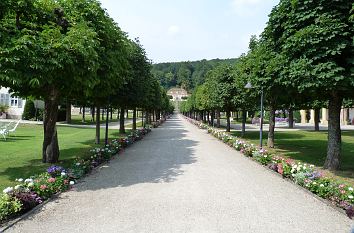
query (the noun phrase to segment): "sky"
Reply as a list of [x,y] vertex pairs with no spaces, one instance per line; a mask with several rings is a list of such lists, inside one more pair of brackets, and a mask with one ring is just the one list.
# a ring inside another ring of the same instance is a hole
[[103,7],[107,9],[108,14],[115,20],[123,31],[127,32],[130,38],[139,38],[141,43],[145,49],[149,58],[155,63],[166,62],[189,61],[220,58],[220,59],[231,58],[235,58],[248,51],[248,43],[251,35],[259,35],[263,30],[265,26],[272,8],[280,1],[278,0],[100,0]]

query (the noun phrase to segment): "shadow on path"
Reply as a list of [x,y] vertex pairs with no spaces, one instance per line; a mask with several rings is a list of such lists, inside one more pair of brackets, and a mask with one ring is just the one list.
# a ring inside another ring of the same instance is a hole
[[198,142],[186,138],[187,132],[181,122],[177,117],[173,117],[166,122],[161,128],[156,129],[141,141],[133,145],[115,159],[108,164],[101,167],[98,172],[86,178],[82,184],[77,186],[77,191],[95,190],[119,187],[125,187],[145,183],[151,183],[172,182],[176,180],[178,176],[182,175],[186,169],[186,165],[191,164],[196,162],[194,151],[194,147],[197,146]]

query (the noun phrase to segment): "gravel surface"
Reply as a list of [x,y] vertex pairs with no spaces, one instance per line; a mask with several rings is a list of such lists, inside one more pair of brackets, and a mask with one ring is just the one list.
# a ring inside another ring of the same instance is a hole
[[18,223],[7,232],[82,232],[122,232],[126,233],[153,232],[165,233],[170,232],[194,232],[198,233],[211,232],[263,232],[309,232],[314,233],[319,232],[348,233],[353,225],[353,221],[299,188],[245,157],[184,120],[179,116],[175,116],[160,128],[156,129],[142,141],[135,144],[126,150],[122,155],[87,178],[72,191],[63,194],[56,200],[45,205],[40,212],[31,215]]

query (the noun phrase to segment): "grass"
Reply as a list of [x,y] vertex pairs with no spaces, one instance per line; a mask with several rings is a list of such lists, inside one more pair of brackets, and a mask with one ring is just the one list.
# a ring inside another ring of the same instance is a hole
[[[20,125],[16,131],[16,133],[10,136],[7,141],[0,140],[0,191],[5,187],[13,185],[16,178],[28,178],[29,176],[43,172],[50,165],[41,163],[41,150],[43,138],[43,126],[39,125]],[[87,128],[79,128],[60,126],[58,128],[58,132],[60,151],[60,161],[58,164],[62,166],[67,166],[71,164],[76,157],[85,157],[90,149],[95,147],[94,141],[95,133],[95,129]],[[109,130],[109,138],[113,139],[122,136],[118,132],[118,130]],[[104,139],[104,129],[101,129],[101,147]]]
[[[76,115],[72,115],[72,119],[70,124],[75,125],[94,125],[97,123],[92,121],[91,114],[87,113],[86,112],[85,118],[85,122],[82,122],[82,114]],[[109,119],[109,122],[117,122],[120,120],[118,119],[117,118],[117,113],[115,113],[112,115],[112,119],[113,120]],[[133,117],[133,113],[131,112],[129,112],[128,118],[125,118],[126,119],[132,119]],[[139,111],[137,111],[137,119],[138,121],[141,117],[141,112]],[[104,121],[106,120],[101,120],[101,124],[103,124],[106,122]],[[106,118],[106,113],[104,116],[104,119]],[[110,114],[109,117],[110,119]],[[126,117],[126,113],[125,116]]]
[[[327,131],[322,131],[318,132],[314,131],[294,131],[288,132],[283,131],[275,133],[275,149],[271,150],[287,157],[306,163],[313,164],[318,167],[321,168],[325,162],[327,146]],[[326,172],[330,176],[335,177],[343,181],[354,185],[354,131],[342,131],[342,162],[341,169],[336,172]],[[244,139],[258,145],[259,143],[259,132],[251,131],[246,133]],[[267,138],[267,131],[263,135],[264,140],[263,143],[265,146]],[[240,137],[240,131],[234,132],[231,133],[236,136]]]

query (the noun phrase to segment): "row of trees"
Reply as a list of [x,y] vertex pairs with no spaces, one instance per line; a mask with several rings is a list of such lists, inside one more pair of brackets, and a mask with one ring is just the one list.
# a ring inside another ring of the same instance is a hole
[[[304,1],[282,0],[271,12],[268,23],[260,38],[252,37],[249,46],[249,52],[241,56],[234,66],[219,67],[207,74],[206,82],[195,90],[193,95],[181,107],[182,111],[189,114],[196,111],[203,112],[225,111],[228,119],[232,110],[243,110],[243,122],[245,122],[245,112],[256,110],[261,93],[263,90],[265,104],[270,114],[269,121],[268,146],[274,148],[275,113],[277,109],[288,109],[291,123],[294,109],[317,109],[315,118],[319,118],[319,108],[327,107],[329,111],[328,144],[326,161],[324,167],[335,171],[340,168],[341,148],[340,114],[342,106],[350,106],[354,97],[354,16],[354,6],[350,1],[344,0],[331,1],[321,0]],[[247,82],[252,82],[253,90],[244,88]],[[230,130],[229,120],[227,130]]]
[[0,8],[0,86],[10,87],[17,96],[31,96],[38,99],[43,99],[45,103],[44,114],[44,125],[43,162],[52,163],[57,162],[59,158],[59,147],[56,126],[59,104],[65,100],[67,107],[73,102],[84,106],[96,106],[97,126],[96,142],[99,143],[100,109],[113,107],[120,108],[123,113],[125,109],[132,109],[135,113],[137,108],[143,109],[148,113],[165,111],[170,108],[166,94],[160,86],[158,81],[151,73],[151,64],[138,40],[132,41],[127,36],[109,16],[97,0],[1,0]]

